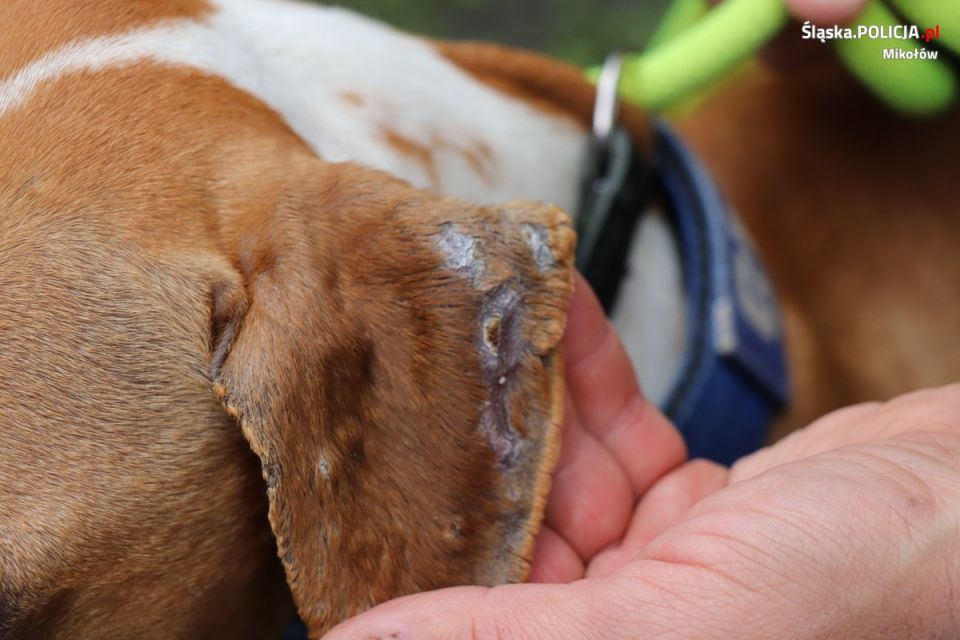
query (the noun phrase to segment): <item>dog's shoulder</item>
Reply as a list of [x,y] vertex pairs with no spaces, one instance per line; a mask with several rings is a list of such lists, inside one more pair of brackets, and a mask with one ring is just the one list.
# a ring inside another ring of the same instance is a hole
[[[583,150],[589,86],[575,70],[541,59],[501,55],[502,69],[490,70],[487,53],[470,47],[441,44],[400,32],[346,10],[294,2],[263,0],[168,1],[160,2],[111,2],[27,7],[23,1],[5,5],[0,16],[21,25],[31,37],[10,38],[0,45],[0,118],[20,108],[39,109],[32,101],[45,89],[56,85],[59,98],[70,100],[71,84],[90,84],[90,75],[100,74],[99,101],[86,98],[80,109],[102,102],[116,108],[126,103],[128,115],[142,119],[157,106],[124,71],[136,66],[142,83],[171,66],[214,77],[256,98],[274,112],[320,157],[329,161],[353,161],[397,175],[419,187],[486,203],[522,197],[552,201],[569,208],[575,205],[578,159]],[[562,66],[567,92],[580,96],[575,102],[543,94],[535,78],[553,80]]]

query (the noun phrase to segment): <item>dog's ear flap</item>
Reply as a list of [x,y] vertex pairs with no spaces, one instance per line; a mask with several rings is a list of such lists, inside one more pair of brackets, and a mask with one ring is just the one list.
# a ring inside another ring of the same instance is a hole
[[234,260],[240,267],[244,286],[226,287],[215,294],[213,378],[216,392],[260,458],[270,503],[270,520],[295,601],[313,636],[378,602],[407,593],[459,584],[493,584],[525,578],[556,452],[563,400],[561,355],[557,352],[570,291],[573,238],[566,215],[552,207],[521,202],[483,209],[426,195],[377,173],[347,166],[334,169],[314,192],[288,198],[267,218],[237,223]]

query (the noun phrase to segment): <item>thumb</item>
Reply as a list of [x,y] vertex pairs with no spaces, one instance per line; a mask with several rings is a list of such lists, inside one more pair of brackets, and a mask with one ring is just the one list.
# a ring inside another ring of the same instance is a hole
[[756,618],[755,602],[724,594],[736,587],[715,571],[672,561],[638,561],[616,574],[600,578],[588,578],[568,584],[528,584],[506,585],[493,588],[465,587],[440,590],[393,600],[345,622],[333,629],[323,640],[540,640],[679,640],[694,637],[703,639],[772,637],[765,633],[740,635],[744,619]]
[[868,0],[787,0],[786,4],[791,13],[799,20],[809,20],[820,25],[844,24],[853,20],[868,5]]
[[473,640],[496,640],[506,638],[514,640],[544,640],[561,637],[566,639],[622,637],[615,629],[606,629],[600,611],[605,607],[600,592],[604,589],[600,580],[585,580],[567,585],[544,585],[536,584],[506,585],[494,588],[468,587],[452,588],[410,596],[388,602],[341,624],[324,636],[324,640],[434,640],[469,638]]

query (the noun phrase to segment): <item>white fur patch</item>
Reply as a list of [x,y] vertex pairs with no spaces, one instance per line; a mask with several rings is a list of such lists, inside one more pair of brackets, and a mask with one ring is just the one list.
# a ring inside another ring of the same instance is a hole
[[633,245],[628,260],[628,270],[612,320],[623,337],[623,341],[646,394],[654,403],[663,403],[680,370],[688,345],[687,326],[682,267],[676,242],[664,216],[656,210],[650,210],[645,215],[634,234]]
[[204,32],[201,26],[185,21],[165,23],[155,28],[135,31],[119,36],[98,38],[68,44],[56,51],[46,54],[0,84],[0,117],[24,105],[39,86],[70,74],[121,66],[147,59],[169,62],[183,62],[177,58],[198,60],[202,57],[198,54],[208,47],[201,44]]

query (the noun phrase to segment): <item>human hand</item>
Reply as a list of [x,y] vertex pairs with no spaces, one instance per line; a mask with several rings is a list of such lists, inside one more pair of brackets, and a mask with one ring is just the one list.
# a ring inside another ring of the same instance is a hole
[[663,475],[681,465],[686,460],[686,450],[681,435],[641,393],[632,366],[616,332],[611,325],[586,281],[577,273],[563,346],[566,364],[566,400],[560,457],[555,470],[543,528],[538,538],[531,566],[530,582],[569,582],[584,577],[587,562],[603,549],[621,539],[636,501]]
[[793,16],[800,21],[808,20],[814,23],[826,25],[833,24],[842,24],[850,21],[865,8],[870,0],[785,0],[788,8]]
[[[960,565],[960,386],[924,392],[881,405],[864,405],[836,412],[773,447],[742,460],[730,472],[700,460],[676,467],[651,487],[644,487],[680,457],[680,451],[660,457],[656,448],[642,449],[646,437],[676,446],[661,417],[644,402],[628,377],[606,378],[623,366],[606,367],[624,357],[618,343],[594,317],[582,286],[571,312],[571,329],[566,348],[572,365],[569,377],[572,414],[565,427],[563,459],[534,564],[535,579],[568,581],[586,571],[589,578],[572,583],[449,589],[392,601],[345,623],[329,634],[331,640],[358,638],[687,638],[956,637],[960,632],[960,597],[951,587]],[[620,541],[593,555],[619,526],[628,528]],[[643,494],[632,518],[627,517],[632,493]],[[608,400],[595,406],[583,400],[598,394]]]

